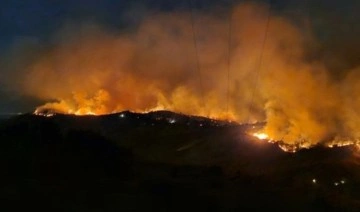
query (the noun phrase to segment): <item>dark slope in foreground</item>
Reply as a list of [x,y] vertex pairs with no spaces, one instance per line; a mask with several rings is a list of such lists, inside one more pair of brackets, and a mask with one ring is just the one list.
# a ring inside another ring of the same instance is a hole
[[316,148],[301,151],[295,154],[282,152],[277,146],[250,137],[246,132],[253,127],[198,117],[188,116],[165,111],[142,114],[127,112],[103,116],[87,116],[79,117],[59,114],[51,117],[28,115],[15,116],[0,123],[1,158],[0,163],[2,169],[0,198],[5,203],[0,206],[15,211],[24,208],[41,208],[53,211],[142,211],[146,210],[175,211],[191,210],[206,211],[229,211],[243,209],[273,209],[303,211],[320,210],[357,210],[360,206],[359,200],[360,174],[358,159],[354,157],[352,148],[336,148],[332,149]]

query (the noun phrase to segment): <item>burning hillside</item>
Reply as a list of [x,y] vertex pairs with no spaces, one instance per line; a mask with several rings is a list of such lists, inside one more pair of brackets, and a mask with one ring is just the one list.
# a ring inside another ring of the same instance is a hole
[[[284,146],[310,147],[319,143],[335,145],[341,145],[343,140],[357,141],[360,136],[359,128],[360,114],[358,110],[360,100],[357,94],[360,88],[358,82],[359,68],[341,70],[345,77],[335,80],[325,63],[320,57],[315,57],[317,43],[316,39],[306,27],[278,14],[273,14],[268,21],[268,6],[263,4],[243,3],[231,8],[231,23],[232,31],[230,45],[228,39],[229,19],[200,11],[193,20],[194,28],[192,28],[191,13],[184,11],[153,14],[143,20],[137,28],[127,32],[113,32],[94,24],[90,24],[79,27],[66,27],[57,34],[54,45],[44,49],[14,75],[18,79],[14,85],[9,85],[25,95],[40,99],[46,103],[38,108],[37,111],[55,111],[67,114],[92,114],[97,115],[114,113],[125,110],[144,112],[160,109],[169,110],[185,114],[232,120],[243,123],[267,122],[259,137],[282,142]],[[197,42],[196,49],[193,44],[194,37]],[[268,35],[264,42],[264,34]]]
[[[331,148],[335,147],[352,146],[356,149],[360,143],[358,141],[344,140],[332,140],[318,144],[313,144],[305,140],[294,144],[289,144],[280,140],[272,140],[264,131],[265,123],[241,124],[233,121],[212,119],[205,117],[181,114],[163,110],[140,113],[128,111],[102,115],[88,114],[79,115],[75,114],[64,114],[53,110],[35,110],[34,115],[50,118],[65,117],[71,117],[75,119],[74,115],[79,119],[86,117],[91,117],[98,118],[98,120],[104,119],[113,120],[112,125],[113,127],[121,125],[134,126],[154,127],[157,126],[167,126],[175,128],[179,126],[183,126],[190,129],[199,129],[203,128],[205,129],[209,128],[216,129],[228,128],[229,129],[234,128],[238,130],[240,134],[245,134],[252,137],[241,139],[252,140],[257,139],[262,142],[277,145],[282,150],[286,152],[294,153],[302,149],[308,149],[317,146],[323,146]],[[100,123],[96,125],[99,127]]]

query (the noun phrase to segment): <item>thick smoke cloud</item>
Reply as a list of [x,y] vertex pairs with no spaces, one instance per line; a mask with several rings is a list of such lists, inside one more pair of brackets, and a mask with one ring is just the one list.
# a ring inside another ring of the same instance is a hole
[[[246,3],[235,5],[232,9],[231,14],[230,83],[228,84],[229,33],[228,17],[197,12],[194,17],[194,27],[197,45],[197,52],[194,46],[191,14],[187,12],[155,13],[146,17],[135,31],[124,33],[115,33],[95,24],[72,25],[64,28],[56,35],[52,45],[44,47],[32,54],[25,51],[17,51],[10,61],[17,64],[9,76],[12,80],[7,85],[19,93],[49,102],[39,108],[44,109],[49,108],[61,112],[82,114],[91,113],[102,114],[125,110],[144,111],[156,109],[166,109],[189,114],[201,115],[218,118],[229,118],[241,122],[267,121],[265,131],[275,140],[281,140],[289,144],[312,145],[321,142],[348,139],[356,140],[359,136],[360,113],[356,110],[360,105],[360,99],[357,94],[360,89],[358,81],[360,70],[353,63],[350,69],[338,70],[345,76],[340,79],[334,77],[334,72],[325,58],[314,54],[321,52],[320,44],[312,34],[309,28],[300,26],[283,17],[273,14],[270,18],[269,27],[266,33],[268,6],[263,4]],[[200,70],[197,69],[197,54]],[[263,46],[265,32],[267,36]]]

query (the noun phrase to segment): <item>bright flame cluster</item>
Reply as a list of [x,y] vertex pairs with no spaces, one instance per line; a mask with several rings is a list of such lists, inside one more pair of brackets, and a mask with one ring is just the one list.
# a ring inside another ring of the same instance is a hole
[[255,132],[257,133],[253,133],[253,136],[261,140],[265,140],[269,139],[269,136],[265,133],[259,132]]

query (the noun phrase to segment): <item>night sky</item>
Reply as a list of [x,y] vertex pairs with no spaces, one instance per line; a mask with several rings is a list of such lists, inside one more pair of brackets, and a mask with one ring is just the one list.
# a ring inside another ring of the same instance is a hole
[[[161,0],[60,0],[31,0],[27,1],[17,0],[5,0],[0,3],[0,105],[0,113],[21,112],[30,111],[42,102],[33,98],[17,94],[7,87],[3,85],[6,80],[9,69],[16,61],[13,50],[23,45],[28,45],[35,51],[52,45],[54,34],[66,25],[71,24],[75,26],[82,23],[96,23],[112,31],[118,32],[129,30],[136,30],[137,25],[149,14],[165,11],[189,10],[189,1]],[[301,17],[307,17],[311,27],[321,46],[318,51],[324,57],[335,56],[342,62],[329,64],[334,73],[342,68],[348,69],[359,66],[360,43],[358,38],[360,34],[359,14],[360,4],[358,0],[315,0],[272,0],[273,12],[287,16],[295,22]],[[196,11],[216,12],[218,8],[225,8],[240,1],[224,0],[192,0]]]

